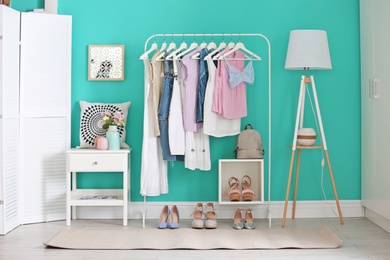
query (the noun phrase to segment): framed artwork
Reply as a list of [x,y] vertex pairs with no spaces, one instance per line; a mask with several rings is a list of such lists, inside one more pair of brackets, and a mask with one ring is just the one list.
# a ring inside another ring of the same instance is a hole
[[9,7],[10,7],[10,4],[11,0],[1,0],[0,3],[1,4],[5,5]]
[[124,80],[124,45],[88,45],[88,80]]

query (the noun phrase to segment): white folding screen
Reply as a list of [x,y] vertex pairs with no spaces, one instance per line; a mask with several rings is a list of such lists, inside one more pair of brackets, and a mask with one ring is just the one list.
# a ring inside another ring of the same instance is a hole
[[19,203],[18,189],[20,185],[18,157],[19,149],[19,43],[20,21],[20,13],[1,4],[0,9],[0,104],[0,235],[3,235],[16,227],[20,224],[19,213],[18,209]]
[[2,118],[0,124],[2,140],[1,142],[2,152],[2,170],[3,174],[2,178],[3,182],[2,188],[4,197],[3,198],[4,203],[3,204],[4,208],[3,217],[3,234],[8,232],[20,224],[19,213],[18,207],[20,199],[18,196],[18,187],[20,183],[19,178],[19,170],[18,157],[19,147],[18,143],[19,135],[19,120],[16,118]]
[[29,13],[22,13],[21,25],[23,29],[21,33],[21,114],[25,117],[67,117],[70,112],[70,98],[71,62],[71,16]]
[[[69,134],[69,126],[66,118],[62,117],[54,118],[42,118],[37,117],[33,118],[25,118],[23,121],[25,126],[22,132],[22,159],[23,169],[22,173],[23,179],[23,223],[32,223],[46,221],[56,220],[65,218],[66,202],[66,177],[65,173],[66,163],[64,155],[64,151],[69,147],[65,137]],[[35,127],[27,127],[33,125]]]
[[3,84],[2,91],[3,96],[0,114],[2,114],[6,117],[17,117],[19,113],[19,37],[20,19],[19,12],[4,6],[2,6],[2,19],[1,32],[2,38],[1,43],[2,47],[0,63],[1,63],[0,68],[2,75],[1,80]]
[[20,81],[21,153],[21,174],[23,183],[22,187],[22,223],[28,223],[65,219],[65,197],[66,191],[65,186],[66,180],[65,169],[66,165],[65,150],[70,148],[70,111],[71,75],[71,44],[72,22],[71,16],[30,13],[21,13],[21,40]]

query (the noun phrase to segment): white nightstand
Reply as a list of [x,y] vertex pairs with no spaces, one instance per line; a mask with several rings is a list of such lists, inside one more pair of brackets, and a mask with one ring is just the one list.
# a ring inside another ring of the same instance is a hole
[[[70,149],[66,151],[67,164],[66,167],[67,193],[66,200],[66,223],[69,227],[71,223],[71,212],[72,214],[72,219],[76,219],[76,206],[123,206],[123,225],[127,227],[128,209],[128,202],[130,199],[129,193],[130,181],[130,149],[110,150],[82,149]],[[76,182],[76,172],[123,172],[123,189],[77,189]],[[90,197],[96,196],[95,200]]]

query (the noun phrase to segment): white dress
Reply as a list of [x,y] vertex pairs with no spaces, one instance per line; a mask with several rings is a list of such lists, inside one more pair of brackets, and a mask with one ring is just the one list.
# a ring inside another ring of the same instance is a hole
[[173,60],[174,74],[174,80],[171,100],[169,114],[168,125],[169,141],[170,153],[173,155],[185,155],[185,132],[183,123],[182,106],[182,101],[181,88],[182,84],[181,71],[181,67],[178,60]]
[[194,132],[186,131],[186,136],[185,159],[185,168],[192,170],[198,169],[200,170],[207,171],[211,170],[210,149],[209,140],[209,136],[204,133],[202,127],[198,132]]
[[151,91],[150,78],[150,64],[147,56],[144,60],[144,117],[142,151],[142,153],[140,187],[140,194],[144,196],[156,196],[168,193],[168,178],[167,174],[168,170],[167,166],[167,162],[162,159],[162,153],[160,143],[154,132],[154,119],[152,111],[153,107],[153,99]]
[[203,130],[205,134],[216,137],[220,137],[236,135],[240,133],[241,119],[228,119],[212,111],[213,99],[214,98],[215,80],[216,67],[212,59],[208,59],[207,62],[209,74],[206,90],[204,104],[204,113]]
[[[197,89],[199,78],[199,61],[190,59],[191,56],[201,49],[198,49],[183,57],[182,62],[182,74],[184,91],[183,96],[183,116],[185,132],[185,168],[193,170],[198,169],[206,171],[211,170],[209,136],[204,134],[202,124],[197,124],[195,119],[196,117],[196,107]],[[187,122],[187,128],[186,125],[186,120]]]

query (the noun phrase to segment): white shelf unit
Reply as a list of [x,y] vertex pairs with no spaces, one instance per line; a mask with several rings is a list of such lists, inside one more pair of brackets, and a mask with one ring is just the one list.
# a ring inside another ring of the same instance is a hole
[[[218,194],[219,200],[219,204],[224,205],[243,205],[264,204],[264,159],[220,159],[219,162],[219,190]],[[254,192],[254,197],[252,201],[230,201],[228,194],[225,194],[230,187],[228,182],[231,177],[235,177],[240,181],[240,185],[239,189],[241,189],[241,180],[247,174],[251,179],[251,188]]]
[[[119,206],[123,207],[123,226],[127,226],[128,216],[128,202],[130,199],[129,191],[130,183],[130,149],[110,150],[82,149],[73,148],[66,151],[66,178],[67,188],[66,203],[66,223],[69,227],[72,219],[77,219],[76,208],[78,206]],[[123,187],[119,189],[77,189],[77,172],[123,172]],[[82,199],[83,196],[115,196],[115,199]]]
[[[76,189],[71,192],[70,202],[72,206],[123,206],[123,189]],[[117,197],[114,199],[83,199],[84,196],[92,196],[90,195],[97,196],[112,196]]]

